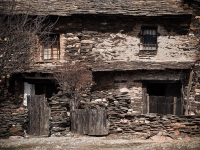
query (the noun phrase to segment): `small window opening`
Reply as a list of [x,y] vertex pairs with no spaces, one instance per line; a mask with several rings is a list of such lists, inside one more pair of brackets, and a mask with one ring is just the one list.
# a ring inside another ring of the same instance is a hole
[[44,60],[60,59],[60,46],[59,35],[55,34],[57,35],[49,35],[48,39],[47,40],[47,41],[42,42],[43,50],[43,56],[42,56]]
[[141,41],[142,45],[141,50],[157,50],[157,28],[153,27],[149,28],[150,27],[145,27],[143,28],[142,29],[142,34]]

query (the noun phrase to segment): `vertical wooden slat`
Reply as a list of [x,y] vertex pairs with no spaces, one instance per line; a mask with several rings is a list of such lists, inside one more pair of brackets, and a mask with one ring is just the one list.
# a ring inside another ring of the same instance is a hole
[[38,120],[38,116],[36,115],[38,115],[36,111],[37,111],[35,104],[36,103],[35,100],[36,99],[34,95],[31,95],[31,100],[32,114],[30,117],[32,121],[32,126],[31,127],[32,129],[31,130],[32,132],[31,133],[32,135],[36,135],[36,128],[37,126],[36,125],[38,122],[37,118]]
[[173,97],[167,97],[165,98],[166,108],[166,113],[164,114],[172,114],[172,109],[171,108],[173,101]]
[[149,113],[157,113],[158,112],[157,107],[158,103],[157,105],[157,101],[158,97],[154,96],[150,96],[147,98],[149,102],[148,101],[149,105]]
[[83,134],[86,134],[84,135],[88,134],[89,122],[89,115],[88,111],[89,113],[89,109],[84,109],[82,110],[83,114],[82,112],[83,118],[82,117],[83,121]]
[[44,96],[43,96],[45,101],[44,104],[44,130],[43,135],[48,136],[50,131],[49,129],[49,125],[50,113],[50,108],[47,101],[46,100]]
[[102,129],[103,127],[103,119],[102,110],[98,109],[100,110],[97,110],[96,114],[97,120],[96,121],[95,134],[98,135],[102,135],[103,133]]
[[143,114],[150,113],[147,111],[147,107],[149,107],[149,105],[147,105],[147,89],[143,84],[144,87],[142,88],[142,92],[143,106],[143,111],[142,109],[143,113]]
[[40,134],[40,123],[41,119],[40,115],[41,111],[40,113],[41,109],[40,104],[41,106],[40,101],[40,96],[36,95],[34,96],[35,98],[34,102],[35,100],[34,106],[35,112],[34,110],[35,114],[34,118],[35,120],[35,131],[34,135],[35,135],[39,136]]
[[103,117],[103,126],[102,131],[103,131],[102,135],[107,135],[109,133],[109,129],[107,117],[107,112],[108,111],[104,110],[102,115]]
[[194,75],[193,69],[190,73],[189,81],[187,91],[187,98],[185,110],[185,115],[189,115],[189,113],[190,109],[189,111],[190,101],[189,100],[190,92],[192,85],[193,73]]
[[176,115],[177,105],[177,97],[174,97],[174,100],[173,105],[174,103],[173,108],[173,115]]
[[96,135],[96,126],[95,128],[96,123],[95,123],[97,120],[97,110],[93,109],[91,111],[90,109],[89,116],[89,131],[88,135]]
[[162,114],[164,110],[163,109],[164,103],[162,99],[162,97],[158,96],[157,98],[155,95],[154,99],[155,103],[154,102],[155,106],[154,104],[155,112],[154,113]]
[[44,133],[44,105],[45,99],[44,95],[39,95],[37,96],[39,100],[38,104],[39,102],[39,107],[38,108],[40,111],[39,116],[40,120],[39,125],[39,135],[43,135]]
[[71,129],[72,133],[76,133],[77,132],[76,127],[76,110],[74,110],[70,112],[71,125]]
[[147,97],[147,114],[150,113],[150,98],[148,94]]
[[27,103],[28,113],[29,123],[28,121],[27,133],[30,134],[31,134],[31,130],[32,122],[31,118],[30,118],[32,110],[31,107],[31,99],[30,95],[27,95]]
[[77,111],[77,116],[76,121],[77,119],[76,123],[77,121],[77,133],[82,134],[83,134],[83,123],[84,125],[83,121],[83,117],[82,113],[83,111],[79,109],[75,110]]
[[161,114],[165,114],[166,116],[167,112],[167,101],[166,97],[160,97],[159,102],[160,100],[160,107],[159,105],[160,113]]
[[183,85],[182,84],[181,93],[181,115],[183,115],[184,107],[184,99],[185,97]]

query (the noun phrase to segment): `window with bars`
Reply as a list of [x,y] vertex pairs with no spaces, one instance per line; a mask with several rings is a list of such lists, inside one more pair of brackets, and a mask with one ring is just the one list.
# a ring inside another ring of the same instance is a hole
[[145,27],[146,28],[142,28],[142,33],[141,44],[142,42],[140,50],[157,50],[157,28],[153,28]]
[[48,39],[47,41],[43,42],[42,41],[43,51],[42,59],[45,60],[51,60],[60,59],[60,48],[59,35],[51,35]]

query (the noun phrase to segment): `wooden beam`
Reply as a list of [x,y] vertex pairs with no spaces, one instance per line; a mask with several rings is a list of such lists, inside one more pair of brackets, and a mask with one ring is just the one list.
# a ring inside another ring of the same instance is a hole
[[189,100],[190,92],[192,84],[192,80],[194,72],[193,73],[193,69],[190,73],[189,81],[187,91],[187,95],[186,106],[185,115],[189,115],[189,102],[190,104]]
[[147,114],[149,114],[149,103],[150,105],[149,100],[149,95],[147,93]]
[[177,105],[177,97],[174,97],[174,104],[173,111],[173,115],[176,115]]
[[200,30],[200,28],[192,27],[190,27],[190,30],[194,31],[199,30]]

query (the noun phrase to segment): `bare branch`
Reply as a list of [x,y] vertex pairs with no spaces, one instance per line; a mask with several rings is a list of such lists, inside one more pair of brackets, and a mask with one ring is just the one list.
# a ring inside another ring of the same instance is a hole
[[15,0],[10,0],[6,1],[0,1],[0,5],[4,5],[0,7],[1,12],[0,17],[0,71],[0,75],[2,75],[11,74],[15,72],[20,72],[25,70],[29,68],[29,66],[33,64],[35,59],[39,54],[39,50],[40,46],[39,44],[39,40],[44,41],[45,41],[52,28],[54,24],[47,21],[47,16],[30,16],[28,13],[24,14],[15,14],[15,7],[16,5]]
[[[79,104],[79,99],[81,94],[86,90],[91,87],[93,83],[92,78],[92,71],[83,63],[76,61],[75,62],[69,61],[71,62],[66,62],[64,63],[60,66],[56,67],[53,71],[53,75],[56,81],[59,85],[61,90],[72,98],[71,101],[73,101],[74,108],[77,108]],[[73,107],[72,105],[71,107]]]

